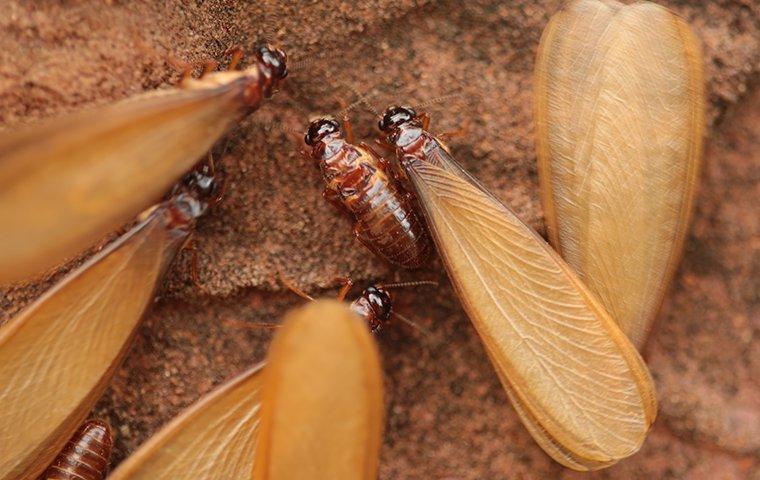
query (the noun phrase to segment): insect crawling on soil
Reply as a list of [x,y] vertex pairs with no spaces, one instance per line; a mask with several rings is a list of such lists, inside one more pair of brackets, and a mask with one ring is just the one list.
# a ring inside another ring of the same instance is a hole
[[50,463],[82,421],[104,390],[127,352],[144,313],[153,302],[155,290],[176,254],[189,239],[197,219],[217,198],[218,193],[202,168],[187,175],[169,199],[146,211],[137,225],[64,278],[0,329],[0,469],[0,480],[24,478],[38,474]]
[[109,425],[99,420],[87,420],[77,431],[54,461],[42,475],[39,480],[104,480],[107,474],[113,446],[113,437]]
[[311,123],[305,136],[305,143],[311,147],[310,157],[317,162],[327,184],[324,191],[325,198],[338,207],[349,212],[355,219],[354,234],[367,248],[394,264],[408,268],[419,268],[430,254],[430,243],[424,225],[407,193],[402,190],[388,173],[384,161],[366,144],[355,145],[349,122],[345,123],[346,139],[341,131],[340,124],[332,118],[321,118]]
[[[377,284],[371,285],[364,289],[357,298],[349,303],[349,308],[359,316],[373,334],[378,333],[390,323],[394,317],[423,334],[429,337],[431,333],[393,309],[393,302],[389,290],[393,289],[426,285],[431,286],[438,286],[437,282],[424,280],[386,284]],[[299,296],[310,301],[315,299],[281,276],[281,281],[287,288]],[[342,286],[337,296],[337,300],[343,301],[355,283],[349,278],[344,278]]]
[[[152,204],[200,158],[240,118],[258,108],[264,99],[272,94],[287,73],[285,53],[266,45],[256,51],[253,64],[244,70],[212,72],[199,79],[186,78],[179,87],[149,92],[120,102],[0,135],[0,224],[11,226],[0,235],[0,283],[23,279],[52,267],[84,249]],[[238,64],[235,56],[230,66]]]
[[543,34],[536,63],[535,94],[539,179],[550,242],[595,294],[637,347],[642,347],[679,262],[692,212],[699,178],[705,121],[705,91],[699,40],[685,21],[664,7],[650,2],[637,2],[627,5],[616,1],[586,0],[571,2],[551,19]]
[[415,193],[436,246],[466,312],[476,328],[511,402],[537,443],[557,461],[573,469],[584,470],[603,468],[633,454],[639,449],[656,414],[654,387],[648,371],[637,351],[600,304],[553,249],[454,160],[446,146],[428,131],[428,117],[408,107],[389,107],[379,123],[386,145],[395,149],[394,173]]

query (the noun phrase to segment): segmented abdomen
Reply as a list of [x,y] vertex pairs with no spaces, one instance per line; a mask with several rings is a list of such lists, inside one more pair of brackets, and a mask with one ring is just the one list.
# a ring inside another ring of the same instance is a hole
[[355,212],[357,221],[356,230],[359,239],[381,256],[393,263],[408,268],[416,268],[421,266],[429,255],[431,246],[425,226],[409,198],[381,171],[377,171],[368,181],[365,189],[357,195],[356,201],[362,204],[361,210]]
[[101,480],[105,479],[108,469],[113,443],[113,439],[110,429],[106,423],[96,420],[87,420],[67,443],[55,460],[41,476],[39,480]]

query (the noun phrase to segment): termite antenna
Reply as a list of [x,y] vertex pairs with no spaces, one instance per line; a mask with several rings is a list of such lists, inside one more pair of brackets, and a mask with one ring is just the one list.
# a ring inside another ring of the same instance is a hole
[[263,329],[276,329],[282,326],[280,324],[276,324],[257,322],[248,322],[230,319],[225,319],[221,322],[226,326],[238,329],[254,330]]
[[432,332],[403,315],[395,311],[391,314],[397,318],[407,325],[414,329],[423,335],[428,339],[432,339]]
[[421,110],[428,106],[433,105],[447,101],[453,99],[461,97],[467,97],[467,104],[469,105],[482,98],[482,95],[478,94],[467,94],[460,92],[453,92],[436,97],[423,101],[412,106],[413,109],[417,110]]
[[300,297],[310,301],[315,299],[309,295],[299,288],[293,283],[288,279],[286,278],[282,272],[278,270],[278,275],[279,279],[283,286],[294,293]]
[[437,287],[439,285],[438,282],[430,280],[422,280],[418,281],[413,281],[394,283],[377,285],[380,287],[386,289],[390,289],[410,287],[423,286],[433,286]]

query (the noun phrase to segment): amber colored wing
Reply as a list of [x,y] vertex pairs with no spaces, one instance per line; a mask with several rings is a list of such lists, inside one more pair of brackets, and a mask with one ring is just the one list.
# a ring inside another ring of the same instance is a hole
[[169,262],[176,253],[184,238],[180,233],[166,228],[165,210],[159,206],[148,218],[80,268],[71,273],[39,299],[0,329],[0,462],[0,480],[35,478],[54,458],[81,423],[105,388],[126,353],[144,312],[152,302],[155,288]]
[[443,149],[439,148],[430,162],[413,161],[404,167],[416,192],[437,247],[468,316],[472,321],[513,404],[536,441],[558,462],[578,470],[595,469],[611,464],[634,453],[639,449],[656,414],[654,387],[641,358],[613,321],[556,253],[512,212],[470,178]]
[[647,1],[626,6],[619,3],[587,0],[573,3],[553,18],[542,37],[536,68],[537,149],[543,202],[551,242],[595,294],[637,347],[642,346],[679,260],[691,215],[699,176],[704,120],[704,84],[699,43],[685,22],[664,8]]
[[377,348],[366,327],[346,305],[332,300],[318,300],[289,314],[270,347],[267,366],[263,374],[262,421],[253,478],[257,480],[325,479],[338,480],[367,480],[376,479],[383,421],[382,378]]
[[176,89],[143,95],[127,101],[0,136],[0,224],[3,232],[0,236],[0,283],[22,279],[56,265],[87,247],[138,214],[141,210],[156,202],[183,173],[189,170],[239,116],[241,103],[237,83],[205,89]]
[[224,384],[198,401],[164,427],[128,458],[109,476],[108,480],[193,480],[197,479],[212,480],[250,480],[259,429],[263,363]]

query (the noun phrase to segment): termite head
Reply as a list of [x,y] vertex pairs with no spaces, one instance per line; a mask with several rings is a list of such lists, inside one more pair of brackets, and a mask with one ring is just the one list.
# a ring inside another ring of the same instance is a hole
[[410,107],[400,106],[392,106],[387,108],[378,124],[380,130],[388,134],[392,133],[404,124],[411,122],[417,119],[417,114],[415,110]]
[[261,63],[271,74],[275,81],[281,80],[287,77],[288,73],[287,68],[287,56],[284,51],[269,45],[260,46],[256,55]]
[[224,173],[214,169],[211,164],[204,162],[183,177],[182,181],[175,186],[172,192],[172,220],[175,225],[188,225],[205,213],[209,207],[215,205],[221,201],[224,188]]
[[342,134],[340,124],[338,121],[332,118],[323,117],[313,121],[310,125],[304,137],[305,143],[312,148],[311,156],[316,160],[327,158],[331,158],[339,149],[341,145],[332,144],[328,140],[340,138]]
[[413,108],[404,106],[392,106],[387,108],[378,124],[379,129],[386,134],[386,141],[391,144],[403,149],[414,143],[422,134],[423,123],[416,111]]
[[369,327],[373,333],[378,332],[390,319],[392,312],[392,303],[390,295],[387,290],[380,286],[372,286],[367,288],[362,292],[361,296],[352,303],[352,308],[359,316],[367,321]]
[[340,125],[337,120],[330,118],[320,118],[311,122],[311,123],[304,137],[305,143],[310,146],[314,146],[318,142],[322,140],[328,135],[340,132]]

